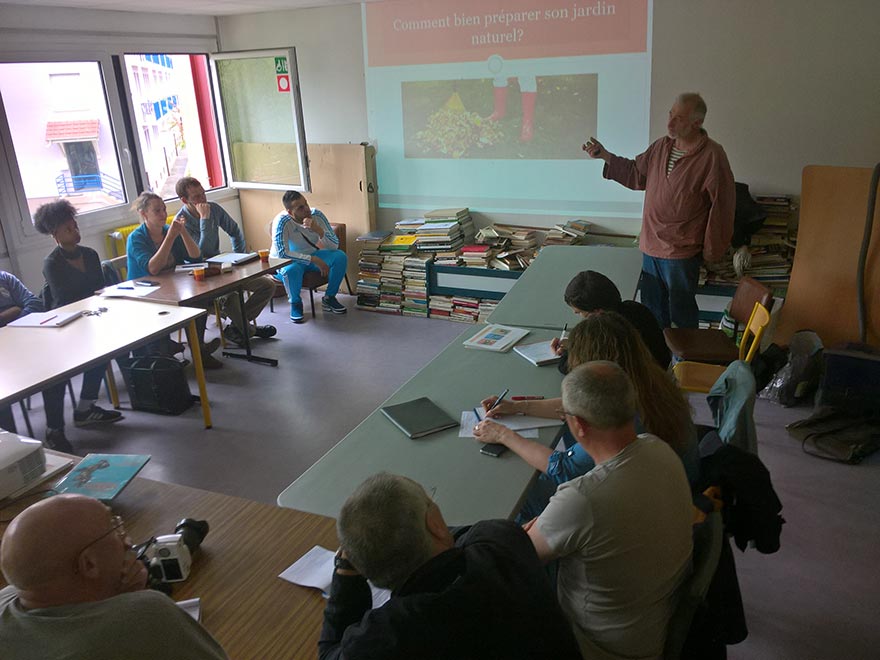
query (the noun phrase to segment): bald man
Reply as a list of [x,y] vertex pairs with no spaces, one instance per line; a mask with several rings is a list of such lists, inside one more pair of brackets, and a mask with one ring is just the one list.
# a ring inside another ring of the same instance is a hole
[[0,646],[4,658],[38,658],[42,660],[85,658],[92,660],[153,660],[172,657],[179,660],[216,660],[228,658],[222,649],[204,629],[163,594],[145,589],[147,575],[144,565],[136,559],[122,521],[98,500],[78,495],[58,495],[31,506],[14,519],[3,537],[0,547],[0,567],[10,586],[0,591]]

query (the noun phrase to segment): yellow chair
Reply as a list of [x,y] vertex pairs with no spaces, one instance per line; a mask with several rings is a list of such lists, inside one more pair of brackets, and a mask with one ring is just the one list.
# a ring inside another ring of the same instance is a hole
[[[681,388],[686,391],[708,393],[727,367],[726,366],[689,361],[677,362],[673,367],[673,372]],[[744,331],[739,348],[739,359],[750,363],[759,349],[761,339],[770,321],[770,315],[766,307],[757,301]]]

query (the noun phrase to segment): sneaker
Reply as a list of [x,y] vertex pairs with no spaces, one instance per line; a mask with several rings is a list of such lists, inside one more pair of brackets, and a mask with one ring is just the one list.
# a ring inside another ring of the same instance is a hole
[[219,369],[223,367],[223,363],[212,355],[208,354],[202,354],[202,364],[204,369],[214,370],[215,369]]
[[75,410],[73,415],[75,426],[80,427],[88,426],[93,424],[117,422],[123,418],[122,414],[117,411],[104,409],[94,404],[86,411]]
[[46,448],[66,453],[73,453],[73,447],[67,439],[64,433],[63,429],[48,429],[45,441],[43,443]]
[[255,336],[262,339],[267,339],[272,337],[277,334],[277,329],[272,325],[258,325],[255,329]]
[[241,332],[233,325],[228,325],[223,330],[223,335],[226,340],[239,346],[245,346],[245,340]]
[[215,338],[201,345],[201,352],[203,356],[209,355],[214,352],[219,348],[221,342],[219,338]]
[[347,310],[335,297],[325,296],[322,299],[322,308],[327,311],[337,314],[343,314],[347,313]]
[[303,305],[302,301],[297,303],[291,303],[290,310],[290,320],[295,323],[302,323],[306,320],[304,318]]

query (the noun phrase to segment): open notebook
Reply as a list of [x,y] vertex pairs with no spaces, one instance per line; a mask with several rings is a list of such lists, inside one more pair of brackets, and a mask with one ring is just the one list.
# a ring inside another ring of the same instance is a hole
[[59,327],[69,324],[82,316],[82,311],[68,312],[48,311],[50,312],[33,312],[13,321],[8,324],[9,327]]

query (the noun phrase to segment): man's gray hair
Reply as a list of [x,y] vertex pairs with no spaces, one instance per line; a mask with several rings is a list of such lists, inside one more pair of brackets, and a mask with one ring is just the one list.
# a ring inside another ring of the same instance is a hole
[[578,366],[565,377],[562,383],[562,400],[565,411],[582,419],[590,425],[600,429],[611,429],[620,428],[634,419],[637,411],[635,391],[629,378],[620,366],[611,361],[591,361]]
[[349,559],[359,572],[378,586],[394,590],[400,587],[412,573],[433,556],[433,540],[427,528],[426,514],[432,502],[422,487],[411,479],[383,472],[369,478],[361,484],[343,505],[337,523],[339,540]]
[[691,108],[691,118],[698,119],[704,120],[707,113],[707,106],[701,95],[697,93],[690,92],[680,94],[675,101],[683,105],[688,104]]

